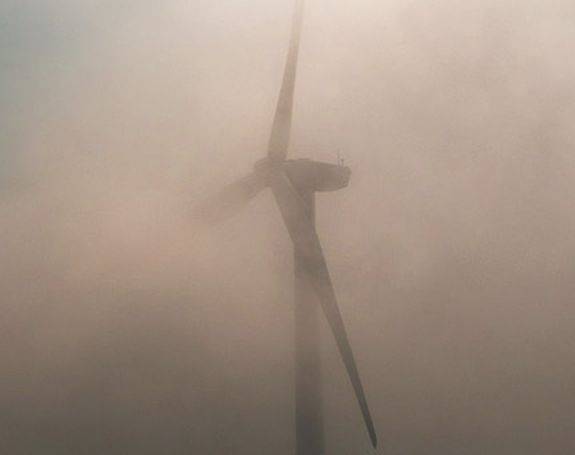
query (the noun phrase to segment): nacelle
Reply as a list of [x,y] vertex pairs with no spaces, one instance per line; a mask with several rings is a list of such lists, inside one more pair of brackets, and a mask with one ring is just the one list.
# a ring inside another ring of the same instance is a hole
[[345,187],[348,185],[351,173],[350,167],[315,161],[307,159],[298,159],[296,160],[287,160],[282,164],[287,175],[298,190],[317,191],[334,191]]

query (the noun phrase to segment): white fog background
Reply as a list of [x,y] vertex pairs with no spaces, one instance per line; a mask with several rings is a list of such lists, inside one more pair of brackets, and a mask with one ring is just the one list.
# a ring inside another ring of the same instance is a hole
[[[1,0],[0,19],[0,452],[8,454],[293,454],[291,243],[268,191],[261,194],[242,213],[207,232],[194,223],[192,208],[226,183],[249,172],[253,163],[264,155],[284,64],[292,7],[291,0],[166,0],[161,2],[126,0]],[[291,155],[335,162],[339,151],[354,172],[347,190],[318,195],[317,224],[384,453],[392,455],[565,455],[575,452],[575,321],[574,294],[575,88],[575,3],[564,0],[438,0],[433,2],[388,0],[307,0],[302,38]],[[367,435],[330,333],[324,329],[324,365],[327,450],[330,455],[371,453]]]

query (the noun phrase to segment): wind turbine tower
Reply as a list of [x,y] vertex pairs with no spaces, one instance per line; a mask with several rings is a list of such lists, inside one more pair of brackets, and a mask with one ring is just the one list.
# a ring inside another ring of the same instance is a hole
[[331,329],[355,394],[373,447],[377,447],[377,437],[353,354],[338,306],[335,294],[315,225],[315,193],[319,191],[332,191],[344,188],[348,185],[351,170],[340,162],[336,165],[304,159],[287,160],[291,128],[296,74],[303,13],[303,0],[296,0],[291,36],[283,78],[274,118],[266,157],[256,163],[251,174],[227,186],[215,197],[200,208],[200,214],[206,221],[215,222],[235,212],[267,186],[271,189],[294,247],[294,301],[295,377],[295,422],[297,455],[325,455],[321,388],[319,314],[320,307]]

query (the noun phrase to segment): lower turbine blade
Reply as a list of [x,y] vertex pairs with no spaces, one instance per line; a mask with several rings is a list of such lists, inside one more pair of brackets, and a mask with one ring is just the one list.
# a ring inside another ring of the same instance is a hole
[[306,268],[311,278],[311,282],[318,296],[324,312],[332,331],[351,382],[373,447],[377,447],[377,436],[358,371],[357,367],[338,306],[326,263],[323,254],[321,257],[311,258],[307,261]]
[[373,447],[377,447],[377,437],[363,388],[344,324],[339,309],[327,266],[318,237],[311,219],[308,208],[303,199],[283,172],[279,172],[271,181],[271,187],[285,223],[298,253],[303,259],[312,284],[323,310],[336,342],[355,393]]
[[264,176],[253,173],[225,187],[211,199],[204,202],[196,211],[196,215],[205,222],[212,223],[216,223],[230,217],[242,208],[256,195],[266,186],[266,180]]

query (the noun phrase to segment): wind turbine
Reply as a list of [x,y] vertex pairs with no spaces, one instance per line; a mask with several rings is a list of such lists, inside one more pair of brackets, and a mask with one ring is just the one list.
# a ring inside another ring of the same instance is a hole
[[323,422],[322,418],[318,310],[319,303],[331,329],[352,385],[373,447],[377,447],[377,437],[353,354],[339,309],[327,266],[315,226],[315,192],[337,190],[348,186],[351,171],[340,162],[336,165],[304,159],[288,160],[287,156],[292,119],[294,91],[303,12],[303,0],[296,0],[289,49],[266,157],[255,164],[254,171],[247,176],[225,187],[216,197],[200,207],[199,213],[206,221],[215,222],[226,217],[240,209],[251,199],[267,186],[271,189],[294,246],[295,303],[294,307],[295,343],[295,414],[297,455],[317,455],[324,454]]

